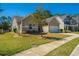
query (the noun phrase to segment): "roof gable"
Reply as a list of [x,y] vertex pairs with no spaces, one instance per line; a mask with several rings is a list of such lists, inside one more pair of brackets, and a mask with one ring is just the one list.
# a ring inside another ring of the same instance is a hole
[[47,22],[45,23],[49,23],[53,20],[55,20],[60,24],[64,24],[64,23],[62,18],[58,16],[54,16],[54,17],[47,18],[45,21]]
[[20,24],[22,19],[24,18],[19,16],[14,16],[13,19],[17,21],[15,22],[19,25]]

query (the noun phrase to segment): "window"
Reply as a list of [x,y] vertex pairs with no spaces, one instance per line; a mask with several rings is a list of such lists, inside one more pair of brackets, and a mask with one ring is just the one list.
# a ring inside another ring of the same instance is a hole
[[29,29],[32,29],[32,24],[29,24]]

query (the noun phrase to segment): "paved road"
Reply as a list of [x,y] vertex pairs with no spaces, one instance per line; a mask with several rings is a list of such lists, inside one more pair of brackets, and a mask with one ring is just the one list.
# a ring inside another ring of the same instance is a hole
[[64,33],[62,34],[68,35],[72,35],[72,36],[65,38],[62,40],[56,41],[49,43],[41,45],[37,47],[31,48],[29,49],[16,54],[13,56],[44,56],[45,55],[56,48],[66,43],[67,42],[71,41],[71,40],[76,38],[79,37],[79,35],[77,34]]

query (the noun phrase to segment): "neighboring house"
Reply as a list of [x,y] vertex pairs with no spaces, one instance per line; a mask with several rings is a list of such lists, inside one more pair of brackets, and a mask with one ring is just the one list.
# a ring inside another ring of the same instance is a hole
[[75,19],[78,25],[77,31],[78,30],[79,32],[79,15],[73,15],[73,19]]
[[[56,16],[45,19],[45,22],[49,25],[47,26],[48,30],[45,32],[64,32],[68,30],[71,31],[78,31],[78,24],[76,20],[72,17],[68,15],[65,15],[61,16]],[[45,30],[44,29],[44,31],[45,31]]]
[[69,30],[73,32],[78,31],[78,23],[76,19],[71,15],[72,16],[67,15],[69,16],[66,16],[65,20],[64,18],[65,30]]
[[14,28],[17,28],[17,32],[20,33],[32,32],[36,33],[34,32],[38,33],[36,32],[42,32],[42,28],[37,22],[36,23],[34,18],[33,15],[30,15],[26,17],[14,17],[13,19],[12,28],[12,32]]

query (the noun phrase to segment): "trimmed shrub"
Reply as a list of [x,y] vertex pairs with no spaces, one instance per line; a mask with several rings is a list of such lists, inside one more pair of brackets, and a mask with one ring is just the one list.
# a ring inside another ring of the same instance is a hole
[[60,32],[63,33],[64,31],[64,29],[60,29]]
[[12,30],[16,33],[17,32],[17,28],[15,28]]

